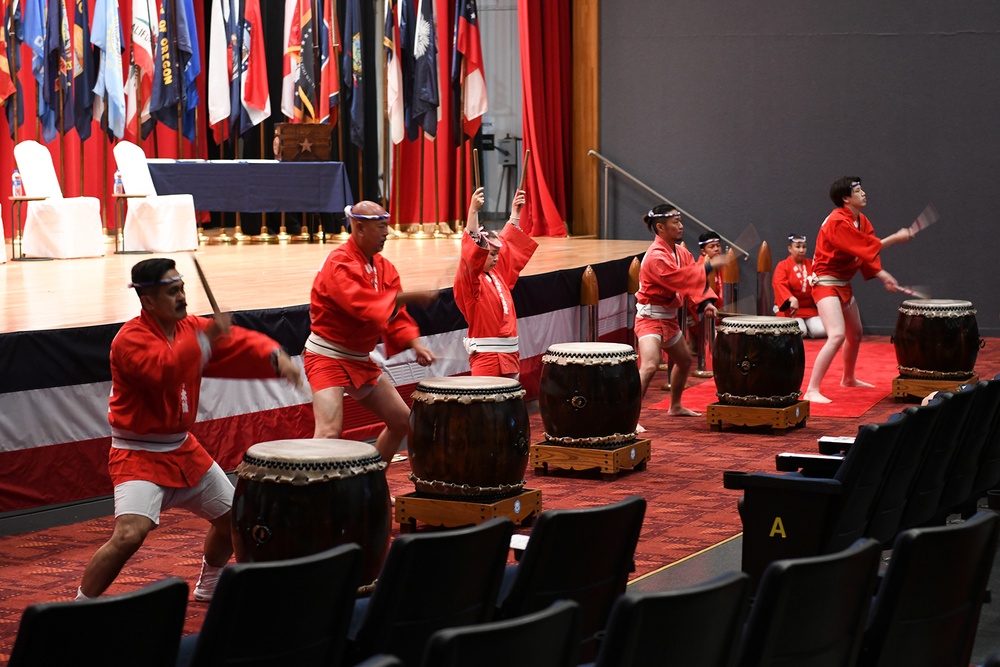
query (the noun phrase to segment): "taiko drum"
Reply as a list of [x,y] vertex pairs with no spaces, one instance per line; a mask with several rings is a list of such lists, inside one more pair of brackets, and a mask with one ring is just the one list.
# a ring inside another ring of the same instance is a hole
[[390,499],[385,474],[386,464],[373,446],[361,442],[333,439],[288,439],[255,444],[248,449],[236,470],[237,478],[233,508],[233,541],[236,560],[240,562],[273,561],[305,556],[347,543],[358,543],[363,550],[362,584],[371,583],[379,574],[389,545],[391,516]]
[[973,374],[978,352],[985,342],[980,340],[975,309],[970,301],[938,299],[907,299],[900,305],[896,325],[892,339],[901,376],[908,378],[951,380],[962,380],[970,378]]
[[412,473],[410,478],[419,494],[462,500],[509,497],[522,491],[525,483],[524,474],[527,466],[530,429],[523,388],[517,380],[499,377],[459,376],[424,379],[418,383],[412,395],[409,437],[407,446]]
[[805,354],[799,324],[792,318],[765,316],[734,316],[723,318],[717,326],[713,350],[713,371],[719,400],[721,404],[763,407],[781,407],[795,404],[800,398],[805,366]]

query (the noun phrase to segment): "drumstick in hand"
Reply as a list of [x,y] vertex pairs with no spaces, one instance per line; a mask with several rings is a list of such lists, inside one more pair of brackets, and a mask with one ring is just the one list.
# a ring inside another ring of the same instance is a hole
[[528,161],[531,152],[530,149],[526,149],[524,155],[522,165],[522,170],[518,186],[518,190],[523,190],[526,177],[528,166]]
[[473,151],[473,157],[474,181],[474,190],[479,188],[481,184],[479,162],[479,158],[478,149],[474,148]]
[[914,236],[919,232],[937,222],[940,217],[936,208],[933,204],[929,203],[909,227],[910,235]]
[[920,288],[913,286],[905,286],[899,285],[897,287],[897,291],[921,299],[927,299],[931,297]]
[[215,315],[219,315],[221,312],[217,302],[207,281],[207,279],[197,259],[197,258],[192,257],[198,276]]

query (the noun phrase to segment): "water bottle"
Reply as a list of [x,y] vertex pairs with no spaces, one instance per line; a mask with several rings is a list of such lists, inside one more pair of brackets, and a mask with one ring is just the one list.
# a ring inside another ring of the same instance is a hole
[[115,170],[114,177],[114,183],[113,190],[114,194],[119,195],[124,194],[124,188],[123,184],[120,170]]
[[17,197],[24,197],[24,190],[20,174],[18,169],[14,169],[12,173],[12,196]]

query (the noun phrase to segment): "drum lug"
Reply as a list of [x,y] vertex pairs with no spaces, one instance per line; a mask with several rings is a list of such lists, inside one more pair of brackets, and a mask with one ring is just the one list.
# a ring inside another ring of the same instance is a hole
[[745,376],[747,375],[754,369],[755,365],[749,358],[750,357],[745,356],[741,362],[737,366],[741,374]]
[[271,530],[263,524],[257,523],[251,528],[251,534],[257,546],[261,546],[271,540],[272,536]]
[[587,398],[584,396],[578,394],[573,396],[570,400],[570,404],[576,409],[580,409],[584,408],[587,404]]
[[515,449],[519,455],[527,455],[529,451],[528,439],[523,432],[519,432],[518,436],[514,443]]

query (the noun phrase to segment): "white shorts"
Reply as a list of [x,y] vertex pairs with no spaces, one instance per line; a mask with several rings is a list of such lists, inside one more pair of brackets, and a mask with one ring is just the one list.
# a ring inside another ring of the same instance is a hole
[[141,515],[148,518],[159,526],[160,511],[174,507],[180,507],[188,510],[198,516],[211,521],[225,514],[232,506],[234,487],[217,462],[206,472],[195,487],[185,488],[164,487],[148,481],[132,480],[119,484],[114,488],[115,518],[127,514]]

